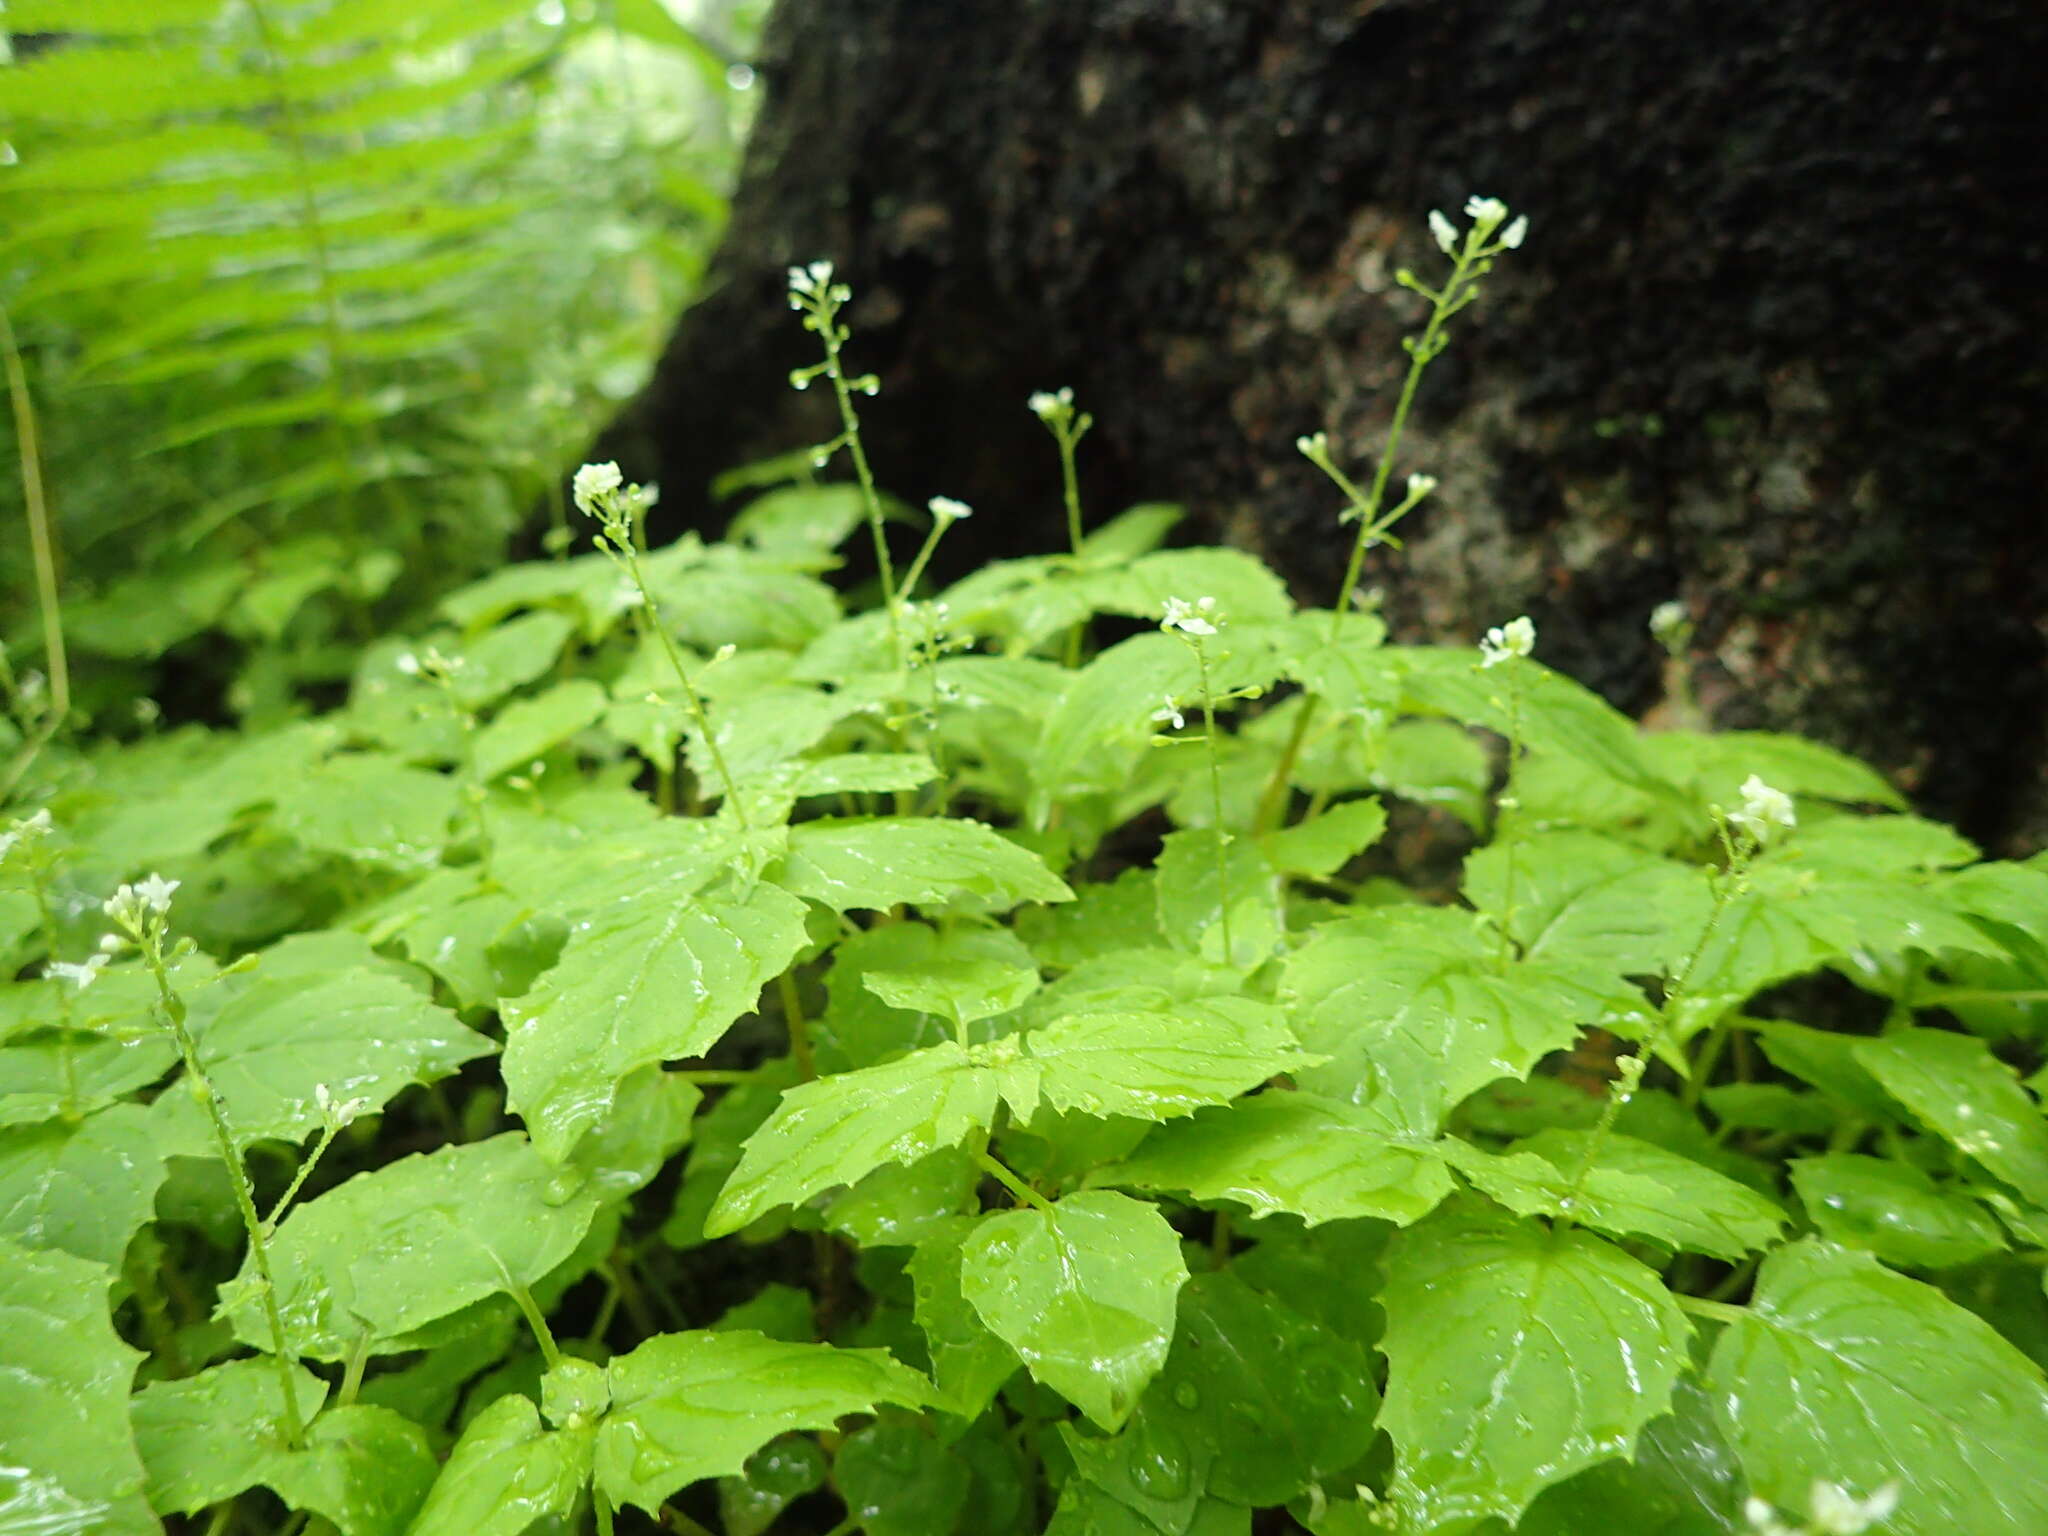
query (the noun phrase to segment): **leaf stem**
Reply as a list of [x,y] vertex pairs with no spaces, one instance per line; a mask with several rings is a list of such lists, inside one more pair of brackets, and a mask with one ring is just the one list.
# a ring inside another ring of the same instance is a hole
[[1727,1303],[1673,1292],[1672,1299],[1683,1310],[1697,1316],[1726,1324],[1738,1323],[1747,1320],[1751,1315],[1748,1309]]
[[552,1370],[560,1363],[561,1357],[555,1340],[529,1289],[501,1270],[507,1284],[507,1291],[525,1319],[533,1333],[547,1369]]
[[973,1155],[980,1167],[1002,1184],[1021,1202],[1049,1215],[1053,1213],[1053,1205],[989,1152],[978,1149]]

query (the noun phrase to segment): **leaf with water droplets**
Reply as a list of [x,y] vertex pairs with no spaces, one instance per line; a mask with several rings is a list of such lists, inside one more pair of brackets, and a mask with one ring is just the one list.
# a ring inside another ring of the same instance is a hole
[[1820,1235],[1846,1246],[1867,1249],[1890,1263],[1913,1268],[1942,1268],[1973,1262],[2009,1247],[2001,1228],[1982,1207],[1963,1194],[1938,1186],[1926,1173],[1907,1163],[1857,1154],[1840,1153],[1794,1160],[1789,1169],[1792,1181]]
[[1590,1536],[1594,1533],[1626,1532],[1628,1536],[1734,1536],[1740,1532],[1755,1533],[1740,1511],[1746,1489],[1739,1467],[1713,1418],[1708,1394],[1695,1380],[1682,1376],[1673,1390],[1673,1412],[1652,1420],[1639,1435],[1634,1461],[1605,1460],[1540,1494],[1516,1527],[1516,1536]]
[[0,1528],[54,1536],[145,1536],[160,1529],[141,1493],[145,1476],[128,1419],[129,1387],[140,1355],[115,1336],[107,1306],[108,1273],[102,1266],[55,1251],[36,1252],[0,1238],[0,1408]]
[[588,679],[574,679],[556,685],[532,697],[513,701],[475,735],[472,751],[477,778],[488,781],[516,769],[522,769],[602,716],[609,701],[603,686]]
[[1319,1059],[1300,1050],[1277,1007],[1244,997],[1216,997],[1167,1003],[1153,1011],[1073,1012],[1016,1038],[1021,1054],[1005,1071],[1003,1093],[1017,1115],[1028,1117],[1034,1098],[1058,1111],[1162,1120],[1188,1115],[1202,1106],[1224,1103],[1275,1075],[1313,1064]]
[[612,1407],[599,1427],[594,1463],[597,1484],[613,1501],[636,1504],[651,1513],[676,1490],[704,1478],[739,1474],[753,1453],[781,1433],[798,1429],[830,1429],[839,1418],[887,1402],[914,1409],[938,1404],[928,1381],[878,1349],[840,1349],[825,1345],[785,1343],[749,1331],[695,1332],[657,1336],[609,1364]]
[[1098,1172],[1090,1181],[1149,1190],[1180,1191],[1199,1201],[1236,1201],[1259,1215],[1290,1211],[1313,1224],[1355,1217],[1375,1217],[1403,1224],[1419,1219],[1452,1191],[1453,1181],[1429,1138],[1412,1135],[1378,1104],[1353,1105],[1311,1094],[1274,1091],[1197,1112],[1192,1119],[1157,1129],[1131,1156]]
[[1114,1431],[1128,1418],[1145,1386],[1163,1365],[1174,1329],[1176,1294],[1188,1275],[1177,1235],[1154,1205],[1099,1190],[1069,1196],[1049,1210],[1029,1207],[987,1216],[963,1246],[960,1289],[988,1327],[1015,1350],[1034,1378],[1068,1398],[1101,1427]]
[[1609,1242],[1581,1229],[1548,1229],[1466,1198],[1446,1205],[1424,1221],[1395,1235],[1385,1260],[1387,1330],[1381,1346],[1390,1364],[1381,1424],[1397,1446],[1395,1497],[1416,1532],[1464,1528],[1490,1515],[1512,1523],[1542,1489],[1608,1457],[1630,1455],[1641,1426],[1668,1408],[1691,1328],[1656,1273]]
[[1886,1269],[1872,1256],[1811,1238],[1776,1251],[1763,1263],[1749,1309],[1722,1332],[1709,1361],[1708,1383],[1751,1485],[1758,1494],[1786,1508],[1804,1508],[1812,1483],[1823,1478],[1862,1496],[1891,1481],[1900,1483],[1899,1506],[1884,1528],[1901,1536],[2031,1536],[2048,1529],[2048,1391],[2041,1369],[1976,1316],[1931,1287]]
[[1763,1195],[1676,1152],[1628,1136],[1610,1135],[1599,1141],[1597,1158],[1586,1168],[1587,1152],[1595,1144],[1593,1131],[1553,1128],[1524,1139],[1506,1154],[1494,1155],[1452,1137],[1439,1144],[1444,1157],[1486,1194],[1522,1215],[1570,1216],[1608,1235],[1645,1237],[1676,1250],[1704,1253],[1732,1261],[1773,1242],[1786,1221],[1785,1212]]
[[729,891],[695,894],[687,890],[611,905],[573,932],[558,962],[527,995],[504,1006],[508,1034],[502,1068],[512,1108],[526,1119],[536,1147],[552,1161],[565,1161],[582,1135],[612,1110],[622,1080],[638,1069],[706,1052],[736,1019],[754,1007],[763,986],[783,971],[807,941],[803,903],[773,885],[757,884],[743,894]]
[[970,1498],[972,1479],[968,1465],[924,1429],[909,1423],[884,1421],[871,1424],[846,1437],[834,1458],[833,1483],[852,1516],[858,1517],[864,1536],[926,1536],[958,1530]]
[[1175,1452],[1198,1446],[1209,1454],[1207,1489],[1226,1500],[1255,1506],[1279,1505],[1358,1462],[1372,1444],[1378,1400],[1374,1363],[1365,1349],[1224,1271],[1194,1278],[1179,1298],[1179,1325],[1167,1364],[1148,1389],[1137,1413],[1155,1440],[1149,1476],[1165,1479]]
[[[130,1413],[147,1475],[147,1496],[159,1514],[192,1514],[258,1485],[269,1485],[274,1467],[290,1454],[279,1375],[274,1359],[259,1357],[226,1362],[187,1378],[149,1383],[134,1397]],[[327,1385],[300,1364],[290,1367],[300,1424],[311,1421],[327,1397]]]
[[516,1536],[550,1517],[568,1521],[590,1476],[595,1427],[555,1430],[544,1427],[532,1399],[515,1392],[499,1398],[469,1423],[443,1467],[407,1536]]
[[1855,1044],[1854,1058],[1915,1116],[2038,1205],[2048,1205],[2048,1121],[2017,1079],[1978,1038],[1935,1029],[1909,1028]]
[[0,1128],[0,1237],[33,1249],[53,1249],[117,1268],[133,1236],[152,1217],[155,1195],[165,1178],[164,1152],[147,1109],[135,1103],[116,1103],[77,1122],[56,1119],[39,1124]]
[[[479,1300],[534,1284],[574,1252],[597,1212],[599,1194],[580,1182],[564,1190],[564,1176],[540,1158],[522,1135],[512,1133],[409,1157],[357,1176],[289,1213],[269,1247],[288,1340],[297,1354],[330,1361],[346,1359],[365,1333],[376,1353],[407,1348],[404,1335]],[[260,1348],[270,1341],[264,1310],[250,1286],[254,1274],[246,1261],[226,1310],[240,1338]]]
[[1386,1097],[1407,1124],[1431,1130],[1458,1100],[1502,1077],[1521,1078],[1543,1055],[1571,1044],[1581,1026],[1641,1005],[1640,995],[1604,967],[1529,960],[1500,963],[1498,942],[1475,928],[1472,916],[1443,908],[1384,909],[1331,925],[1314,934],[1285,964],[1281,988],[1304,1046],[1332,1058],[1296,1079],[1303,1088],[1345,1100]]
[[885,910],[900,903],[976,912],[1004,911],[1023,902],[1070,901],[1074,893],[1037,856],[982,823],[961,819],[911,818],[825,819],[801,823],[792,829],[781,882],[789,890],[837,910]]
[[906,1267],[912,1281],[914,1317],[926,1339],[934,1378],[951,1399],[950,1407],[964,1419],[977,1419],[1020,1365],[1015,1351],[992,1332],[963,1294],[961,1279],[962,1248],[979,1224],[975,1218],[955,1217],[923,1241]]
[[305,1449],[274,1461],[265,1478],[289,1506],[324,1516],[345,1536],[402,1536],[434,1479],[437,1465],[422,1428],[392,1410],[364,1403],[330,1408],[311,1425]]
[[1543,832],[1478,850],[1466,860],[1464,886],[1473,907],[1503,922],[1529,959],[1594,962],[1623,975],[1658,975],[1676,972],[1697,942],[1714,905],[1706,872],[1591,833],[1576,831]]
[[357,753],[335,756],[314,769],[278,781],[275,818],[281,830],[306,847],[367,863],[423,872],[437,862],[450,834],[450,822],[461,802],[461,792],[452,778],[412,766],[393,756]]
[[912,1163],[943,1147],[950,1147],[993,1120],[998,1100],[998,1078],[955,1041],[946,1041],[898,1060],[806,1083],[788,1091],[765,1125],[748,1139],[739,1163],[704,1224],[708,1237],[735,1231],[778,1205],[799,1203],[822,1190],[857,1180],[884,1163]]

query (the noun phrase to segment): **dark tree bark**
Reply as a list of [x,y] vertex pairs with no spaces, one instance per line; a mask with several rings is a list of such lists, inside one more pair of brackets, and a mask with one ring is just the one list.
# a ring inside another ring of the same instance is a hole
[[760,66],[767,98],[708,296],[684,317],[647,395],[609,445],[663,480],[674,509],[724,467],[831,435],[817,398],[789,392],[785,372],[813,358],[780,297],[785,266],[826,255],[855,287],[853,362],[883,378],[865,416],[879,475],[903,495],[954,494],[976,505],[977,557],[1061,543],[1052,449],[1023,405],[1030,390],[1069,383],[1101,424],[1083,447],[1092,516],[1141,498],[1186,500],[1200,532],[1255,548],[1313,601],[1330,602],[1345,545],[1328,487],[1291,444],[1319,427],[1363,466],[1383,439],[1418,303],[1390,282],[1396,265],[1437,270],[1422,215],[1482,192],[1528,212],[1532,227],[1430,372],[1397,469],[1435,472],[1443,486],[1371,569],[1400,638],[1463,638],[1524,610],[1539,623],[1540,655],[1639,715],[1658,707],[1665,683],[1643,625],[1654,604],[1678,596],[1697,619],[1693,682],[1716,723],[1801,730],[1876,760],[1927,808],[2002,848],[2048,833],[2048,364],[2044,364],[2048,9],[2035,0],[1876,6],[1865,0],[1678,0],[1631,7],[1558,0],[1048,0],[785,0],[771,20]]

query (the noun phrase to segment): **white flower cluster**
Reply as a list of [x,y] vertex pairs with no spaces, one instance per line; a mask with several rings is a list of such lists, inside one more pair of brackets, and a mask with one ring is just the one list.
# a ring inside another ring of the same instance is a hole
[[1807,1522],[1803,1528],[1786,1525],[1769,1502],[1754,1495],[1744,1502],[1744,1518],[1754,1536],[1801,1536],[1802,1528],[1807,1536],[1861,1536],[1895,1512],[1901,1495],[1897,1481],[1885,1484],[1864,1499],[1857,1499],[1838,1484],[1824,1480],[1815,1482],[1810,1492]]
[[634,519],[658,502],[658,487],[626,483],[617,463],[608,462],[583,464],[575,473],[571,487],[572,498],[579,511],[599,521],[607,537],[617,544],[628,540]]
[[934,496],[928,500],[928,509],[939,522],[948,524],[968,518],[973,514],[970,505],[954,498],[943,496]]
[[15,820],[5,833],[0,833],[0,859],[5,859],[18,844],[31,843],[48,834],[53,829],[53,822],[48,809],[36,811],[29,817]]
[[1185,717],[1170,694],[1163,696],[1163,707],[1151,713],[1150,720],[1155,723],[1170,726],[1175,729],[1183,729],[1186,724]]
[[803,266],[792,266],[786,271],[790,307],[795,310],[842,305],[852,297],[850,286],[833,283],[834,265],[830,260],[817,260]]
[[1536,636],[1535,626],[1527,616],[1521,616],[1504,625],[1490,628],[1480,643],[1482,668],[1490,668],[1517,657],[1526,658],[1532,654]]
[[1435,490],[1439,482],[1436,477],[1423,473],[1410,473],[1407,482],[1407,500],[1411,503],[1418,502]]
[[1166,599],[1161,626],[1163,630],[1174,631],[1195,638],[1213,636],[1219,632],[1220,615],[1216,611],[1215,598],[1205,596],[1192,603],[1176,597]]
[[596,508],[602,499],[619,490],[623,484],[622,474],[616,462],[586,463],[576,471],[572,483],[572,494],[575,505],[587,515],[596,515]]
[[[1526,215],[1515,218],[1504,230],[1500,228],[1509,213],[1506,205],[1496,198],[1473,196],[1464,204],[1464,213],[1472,222],[1473,245],[1484,247],[1499,229],[1498,248],[1518,249],[1527,234],[1528,221]],[[1429,227],[1441,251],[1455,256],[1459,238],[1457,228],[1441,210],[1432,210],[1428,216]]]
[[1063,387],[1056,391],[1036,391],[1028,399],[1029,408],[1040,420],[1049,424],[1069,418],[1073,412],[1074,398],[1071,387]]
[[1298,436],[1295,441],[1296,450],[1312,461],[1320,462],[1328,457],[1328,433],[1319,431],[1312,434]]
[[1794,830],[1797,820],[1792,797],[1766,784],[1758,775],[1751,774],[1741,786],[1742,805],[1740,809],[1729,814],[1729,821],[1748,834],[1759,844],[1767,843],[1777,832]]
[[1658,604],[1652,611],[1648,620],[1649,632],[1659,645],[1671,653],[1683,646],[1691,628],[1691,620],[1685,605],[1675,598]]
[[[128,937],[146,945],[161,942],[173,894],[181,883],[152,873],[141,881],[121,884],[112,897],[103,904],[102,910]],[[78,985],[88,984],[89,978]]]
[[315,1089],[316,1106],[325,1125],[335,1131],[342,1129],[371,1107],[369,1098],[360,1097],[339,1101],[335,1100],[326,1084],[320,1082]]

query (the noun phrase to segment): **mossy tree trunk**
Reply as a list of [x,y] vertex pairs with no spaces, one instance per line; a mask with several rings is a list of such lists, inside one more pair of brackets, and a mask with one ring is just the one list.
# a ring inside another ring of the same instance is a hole
[[1432,270],[1424,211],[1488,193],[1529,214],[1532,228],[1430,373],[1398,467],[1436,473],[1442,488],[1371,572],[1399,637],[1461,640],[1523,610],[1539,623],[1539,654],[1638,714],[1658,709],[1667,681],[1643,632],[1652,606],[1677,596],[1697,620],[1692,684],[1717,724],[1800,729],[1877,760],[1927,807],[2004,848],[2048,833],[2048,362],[2048,180],[2038,130],[2048,11],[2035,0],[1874,7],[1859,0],[1689,0],[1620,8],[1567,0],[1043,0],[986,8],[911,0],[783,0],[758,61],[767,97],[708,298],[684,316],[649,392],[607,446],[664,480],[668,511],[716,522],[698,492],[718,469],[831,435],[817,399],[787,390],[786,370],[812,359],[779,291],[787,264],[830,256],[855,286],[853,363],[883,378],[867,416],[879,475],[909,498],[949,493],[977,506],[975,557],[1057,546],[1061,527],[1052,449],[1023,403],[1030,390],[1069,383],[1101,424],[1083,447],[1092,514],[1141,498],[1185,500],[1199,532],[1251,546],[1288,575],[1304,600],[1330,601],[1342,548],[1331,492],[1291,443],[1318,428],[1366,465],[1384,433],[1417,304],[1390,281],[1398,264]]

